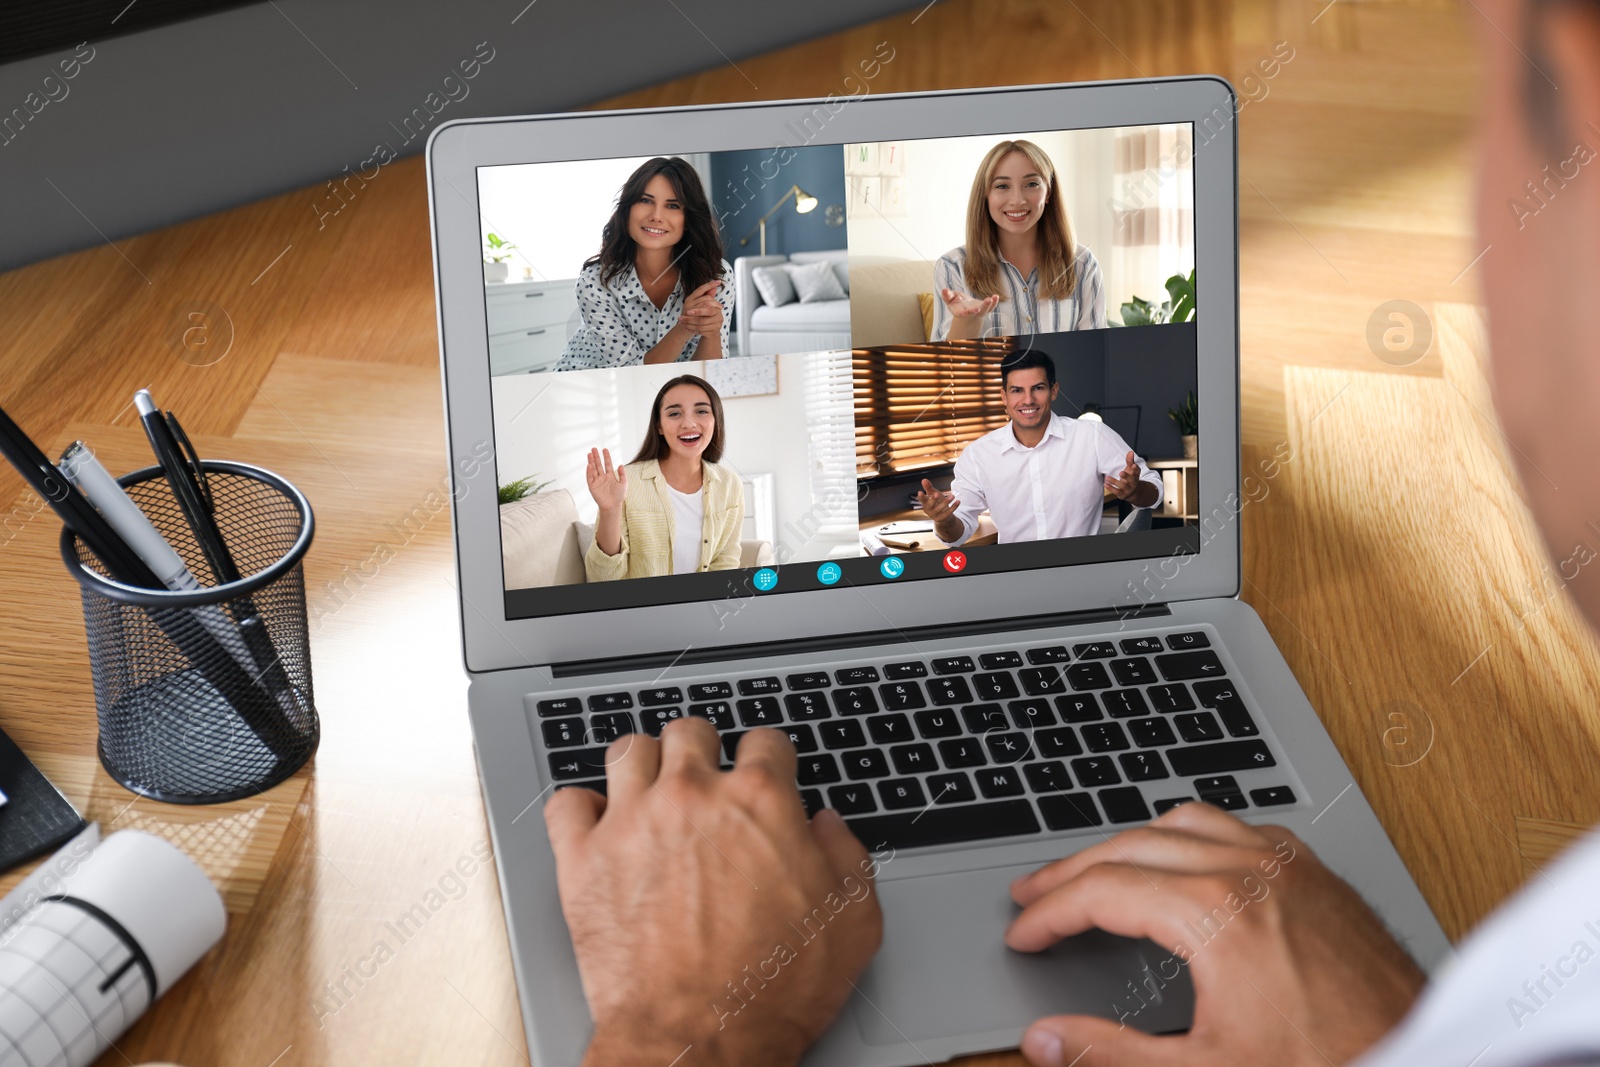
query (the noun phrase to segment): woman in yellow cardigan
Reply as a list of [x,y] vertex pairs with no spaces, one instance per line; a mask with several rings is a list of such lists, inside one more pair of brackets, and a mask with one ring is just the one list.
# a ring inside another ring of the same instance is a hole
[[743,483],[733,470],[718,463],[723,453],[724,425],[722,402],[714,387],[698,376],[684,374],[665,383],[654,399],[652,424],[634,461],[615,468],[608,449],[590,449],[587,467],[588,487],[599,509],[594,541],[584,557],[588,580],[598,581],[738,568],[743,517]]

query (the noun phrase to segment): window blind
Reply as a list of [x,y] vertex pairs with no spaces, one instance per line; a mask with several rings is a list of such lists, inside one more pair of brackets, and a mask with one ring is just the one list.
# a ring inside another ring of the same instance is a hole
[[855,466],[859,477],[866,478],[939,466],[953,462],[967,443],[1007,423],[998,367],[1010,347],[1005,341],[975,341],[903,348],[855,350],[851,362],[855,415]]

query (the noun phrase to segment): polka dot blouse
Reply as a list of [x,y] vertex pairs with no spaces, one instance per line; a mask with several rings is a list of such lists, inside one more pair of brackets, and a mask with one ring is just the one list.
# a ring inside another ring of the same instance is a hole
[[[640,365],[646,353],[661,341],[679,320],[686,295],[681,278],[663,306],[658,309],[646,293],[634,266],[605,286],[600,280],[601,265],[585,266],[576,283],[577,301],[582,323],[567,344],[555,369],[561,371]],[[723,312],[721,339],[723,354],[727,354],[734,301],[731,266],[723,260],[718,300]],[[697,334],[686,343],[674,361],[680,362],[692,359],[701,339]]]

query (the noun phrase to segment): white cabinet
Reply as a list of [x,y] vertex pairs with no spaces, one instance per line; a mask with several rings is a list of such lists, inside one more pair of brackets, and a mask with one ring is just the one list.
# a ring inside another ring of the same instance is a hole
[[501,375],[551,370],[560,357],[568,337],[577,325],[575,278],[549,281],[529,281],[486,284],[486,307],[491,375]]

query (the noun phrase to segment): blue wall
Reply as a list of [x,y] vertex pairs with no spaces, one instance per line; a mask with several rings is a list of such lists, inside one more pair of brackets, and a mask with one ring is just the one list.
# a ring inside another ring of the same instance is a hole
[[751,234],[749,244],[741,248],[738,242],[793,184],[818,198],[818,207],[804,215],[795,213],[791,200],[767,222],[767,250],[769,255],[846,248],[846,226],[828,227],[825,214],[829,204],[846,205],[846,191],[842,150],[837,146],[810,146],[791,150],[794,154],[787,164],[779,165],[772,148],[711,153],[711,187],[708,191],[714,209],[722,220],[726,257],[730,262],[743,255],[759,254],[759,234]]

